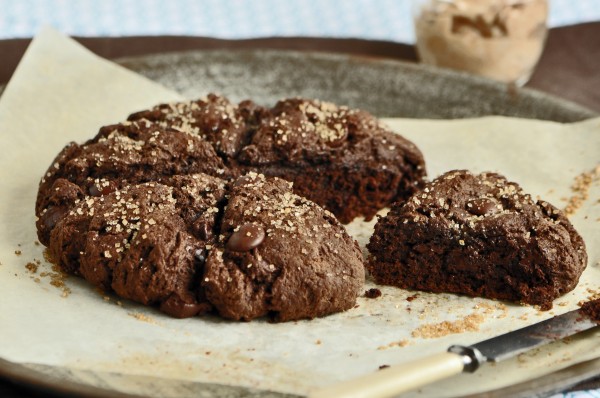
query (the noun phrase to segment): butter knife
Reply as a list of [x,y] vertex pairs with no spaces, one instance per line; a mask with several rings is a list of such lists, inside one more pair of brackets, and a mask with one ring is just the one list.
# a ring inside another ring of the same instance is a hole
[[537,347],[571,336],[599,325],[597,320],[593,319],[580,309],[562,314],[546,320],[469,346],[455,345],[449,347],[447,351],[405,364],[391,366],[361,377],[329,386],[310,394],[311,398],[337,397],[342,398],[380,398],[391,397],[464,372],[473,373],[482,365],[488,362],[497,362],[513,357]]

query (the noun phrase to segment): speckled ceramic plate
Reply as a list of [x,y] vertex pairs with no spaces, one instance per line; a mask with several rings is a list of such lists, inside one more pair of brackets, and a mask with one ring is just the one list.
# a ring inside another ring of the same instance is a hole
[[[576,104],[533,90],[521,89],[463,74],[402,62],[342,55],[255,50],[251,51],[203,51],[161,54],[119,60],[121,64],[191,98],[201,96],[209,92],[218,92],[238,101],[249,98],[268,106],[281,98],[293,96],[317,98],[368,110],[381,117],[448,118],[474,117],[492,114],[572,122],[599,115]],[[0,375],[42,391],[63,395],[79,395],[103,397],[130,396],[118,394],[107,385],[105,389],[87,386],[73,381],[82,379],[71,374],[72,370],[11,363],[0,359]],[[162,380],[158,378],[136,380],[145,386],[144,392],[173,389],[204,397],[222,396],[233,397],[283,397],[287,395],[232,386]],[[571,368],[538,380],[487,394],[485,396],[525,396],[556,391],[600,373],[595,361],[584,370]],[[148,386],[158,388],[149,391]]]
[[[417,64],[384,59],[334,54],[266,50],[214,50],[159,54],[121,59],[119,63],[191,98],[202,96],[209,92],[222,93],[235,102],[250,98],[264,105],[269,105],[282,98],[296,96],[320,99],[367,110],[380,117],[447,118],[460,118],[490,115],[500,115],[568,122],[580,121],[600,114],[572,102],[533,89],[519,88],[466,74]],[[0,84],[0,95],[4,88]]]
[[292,96],[316,98],[367,110],[381,117],[448,118],[476,117],[491,114],[569,122],[590,118],[598,114],[573,103],[535,90],[518,88],[469,75],[416,64],[387,60],[343,55],[273,51],[245,51],[217,50],[162,54],[120,60],[121,64],[191,98],[211,92],[221,93],[236,101],[250,98],[264,105],[272,104],[279,99]]

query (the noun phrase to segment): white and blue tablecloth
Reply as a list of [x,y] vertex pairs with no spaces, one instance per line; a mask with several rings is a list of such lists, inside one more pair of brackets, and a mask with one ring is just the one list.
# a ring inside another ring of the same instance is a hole
[[[277,36],[301,36],[375,39],[410,43],[414,42],[410,0],[0,0],[0,39],[34,36],[41,26],[50,25],[69,35],[84,36],[192,35],[234,39],[243,38]],[[549,0],[550,6],[549,26],[553,27],[600,20],[600,0]]]

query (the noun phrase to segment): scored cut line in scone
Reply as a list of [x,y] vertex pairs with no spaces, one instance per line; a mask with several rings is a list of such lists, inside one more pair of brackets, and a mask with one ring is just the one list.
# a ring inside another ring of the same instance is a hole
[[373,116],[367,112],[322,101],[295,98],[282,100],[270,109],[259,106],[250,101],[244,101],[235,107],[225,98],[211,94],[200,100],[175,104],[165,104],[131,115],[130,120],[149,120],[164,127],[168,126],[203,138],[212,144],[216,152],[236,176],[252,171],[294,182],[294,192],[313,201],[331,212],[343,223],[348,223],[359,215],[369,220],[381,209],[398,200],[404,200],[419,188],[426,174],[423,156],[414,144],[384,126]]

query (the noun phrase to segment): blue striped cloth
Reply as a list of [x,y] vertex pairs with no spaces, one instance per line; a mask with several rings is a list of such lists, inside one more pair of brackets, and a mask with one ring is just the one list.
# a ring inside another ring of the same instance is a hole
[[548,398],[600,398],[600,390],[592,390],[588,391],[579,391],[561,394],[557,394],[550,397]]
[[[414,43],[411,15],[411,1],[407,0],[180,0],[0,0],[0,38],[32,37],[43,25],[50,25],[67,34],[81,36],[179,35],[205,36],[234,39],[255,37],[282,36],[348,37]],[[589,21],[600,21],[600,0],[549,0],[551,9],[549,23],[553,27]]]

